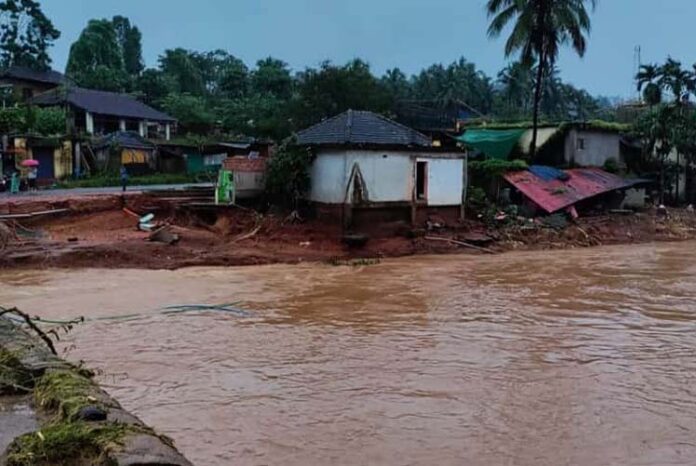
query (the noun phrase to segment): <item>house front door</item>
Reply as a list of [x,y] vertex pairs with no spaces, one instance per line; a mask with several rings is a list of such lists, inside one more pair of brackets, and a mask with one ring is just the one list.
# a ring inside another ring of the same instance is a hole
[[53,148],[33,148],[32,152],[33,154],[33,158],[39,162],[37,177],[40,180],[51,180],[55,178],[54,161],[54,152]]

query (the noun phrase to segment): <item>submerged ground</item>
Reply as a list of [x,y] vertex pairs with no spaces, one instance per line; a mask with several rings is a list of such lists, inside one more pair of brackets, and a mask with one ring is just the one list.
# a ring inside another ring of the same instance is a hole
[[[379,265],[352,267],[312,264],[166,270],[16,270],[0,272],[0,301],[46,317],[63,318],[83,314],[91,318],[60,343],[70,358],[103,370],[100,379],[106,389],[148,423],[172,437],[194,464],[217,465],[408,464],[471,465],[514,464],[524,466],[552,465],[659,464],[691,465],[696,454],[696,394],[692,388],[696,282],[696,243],[681,242],[549,251],[517,252],[494,256],[426,256],[385,260]],[[217,312],[163,314],[160,309],[170,305],[234,302],[250,316]]]

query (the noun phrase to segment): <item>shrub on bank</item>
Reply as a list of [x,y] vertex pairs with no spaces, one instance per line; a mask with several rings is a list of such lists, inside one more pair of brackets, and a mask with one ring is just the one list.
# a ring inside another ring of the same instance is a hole
[[[169,184],[179,184],[194,183],[204,181],[209,181],[207,178],[195,175],[179,173],[173,174],[161,174],[157,174],[129,177],[128,185],[146,185]],[[118,174],[100,174],[89,178],[64,180],[57,182],[56,187],[64,189],[79,188],[113,187],[122,185]]]

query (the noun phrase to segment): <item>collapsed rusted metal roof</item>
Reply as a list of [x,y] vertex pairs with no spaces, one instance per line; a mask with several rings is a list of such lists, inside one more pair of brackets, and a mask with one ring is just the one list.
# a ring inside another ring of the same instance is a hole
[[531,166],[529,170],[509,172],[504,175],[505,179],[542,209],[550,214],[573,205],[580,201],[602,194],[621,189],[625,189],[643,182],[645,180],[627,180],[598,168],[581,168],[562,170],[544,166]]

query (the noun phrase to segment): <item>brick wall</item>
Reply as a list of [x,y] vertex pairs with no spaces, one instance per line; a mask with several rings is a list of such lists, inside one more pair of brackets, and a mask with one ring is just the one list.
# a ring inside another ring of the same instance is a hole
[[233,157],[228,157],[224,160],[223,165],[225,169],[235,172],[265,172],[266,168],[266,158],[260,158],[250,159],[245,156],[231,156]]

